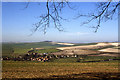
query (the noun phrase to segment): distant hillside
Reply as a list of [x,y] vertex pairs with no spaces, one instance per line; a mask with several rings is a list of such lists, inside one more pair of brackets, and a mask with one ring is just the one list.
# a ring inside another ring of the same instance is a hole
[[3,43],[3,45],[8,45],[14,48],[25,48],[23,49],[28,48],[26,49],[31,48],[50,48],[63,47],[67,45],[52,44],[51,42],[35,42],[33,43]]
[[32,49],[30,48],[52,48],[63,47],[67,47],[68,45],[54,44],[50,42],[52,41],[43,41],[45,42],[40,42],[26,43],[3,43],[2,46],[2,55],[5,56],[9,54],[10,55],[14,54],[12,53],[17,54],[21,54],[28,53],[26,52]]
[[[55,50],[62,47],[71,47],[75,46],[73,47],[78,46],[82,46],[80,47],[87,45],[85,46],[90,45],[109,45],[107,44],[112,45],[116,45],[116,43],[98,43],[100,44],[96,43],[80,43],[76,44],[70,43],[54,42],[50,41],[42,41],[44,42],[39,42],[25,43],[3,43],[2,46],[2,55],[4,56],[8,55],[11,56],[24,54],[28,52],[29,50],[34,49],[40,49],[37,51],[42,52],[55,52],[59,50]],[[53,48],[52,49],[52,50],[49,49]],[[39,50],[42,49],[44,50]]]

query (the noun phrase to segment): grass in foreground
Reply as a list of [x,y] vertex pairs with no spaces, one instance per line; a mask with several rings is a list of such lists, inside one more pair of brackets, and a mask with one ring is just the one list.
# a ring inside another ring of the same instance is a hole
[[[118,73],[118,61],[114,61],[100,62],[90,63],[86,63],[74,62],[75,59],[69,59],[65,58],[67,59],[65,62],[65,59],[61,59],[61,61],[59,58],[59,61],[53,62],[43,62],[27,61],[3,61],[3,74],[2,72],[3,78],[81,78],[79,77],[83,78],[86,77],[90,78],[94,78],[96,76],[96,78],[100,78],[95,75],[96,74],[100,75],[109,73],[113,74],[111,73]],[[112,75],[109,77],[117,77],[116,75]],[[67,63],[67,60],[71,60],[69,61]],[[92,75],[89,75],[90,74]]]

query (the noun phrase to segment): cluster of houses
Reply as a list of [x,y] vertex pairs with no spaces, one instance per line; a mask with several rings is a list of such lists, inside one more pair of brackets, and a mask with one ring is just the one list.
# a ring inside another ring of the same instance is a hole
[[107,61],[116,60],[120,60],[120,59],[108,59],[102,60],[88,61],[84,61],[84,60],[87,55],[82,55],[82,58],[81,56],[76,54],[70,55],[65,55],[63,54],[59,55],[44,53],[28,53],[24,55],[20,55],[17,57],[13,57],[13,58],[5,56],[1,58],[3,59],[1,60],[8,60],[21,61],[35,61],[44,62],[48,62],[56,59],[65,58],[70,58],[71,57],[78,58],[77,62],[96,62]]
[[12,58],[5,56],[1,59],[4,60],[8,60],[21,61],[36,61],[45,62],[50,61],[54,59],[65,58],[73,57],[77,57],[79,56],[75,54],[73,55],[57,55],[45,53],[28,53],[24,55],[20,55],[17,57]]
[[42,54],[43,55],[36,53],[30,53],[32,54],[28,53],[24,55],[20,55],[17,57],[13,57],[13,58],[5,56],[4,55],[3,60],[8,60],[21,61],[41,61],[45,62],[50,60],[50,59],[47,55],[46,53]]

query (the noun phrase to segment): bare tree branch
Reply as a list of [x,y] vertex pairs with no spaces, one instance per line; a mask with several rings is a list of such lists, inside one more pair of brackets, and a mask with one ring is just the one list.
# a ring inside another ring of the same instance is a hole
[[64,2],[67,0],[63,0],[60,2],[56,2],[52,1],[54,2],[49,2],[49,0],[46,2],[46,5],[47,13],[43,15],[41,15],[39,16],[40,20],[39,22],[38,20],[38,22],[34,24],[35,28],[33,32],[38,31],[36,30],[41,29],[44,33],[45,35],[48,27],[49,29],[50,26],[50,24],[52,21],[55,27],[58,31],[64,31],[64,30],[61,23],[62,20],[67,20],[65,19],[61,16],[60,15],[61,12],[63,8],[67,5],[68,5],[68,2]]
[[98,5],[97,10],[97,14],[96,12],[85,14],[78,14],[78,15],[75,19],[79,18],[84,17],[88,18],[88,20],[83,22],[81,25],[81,26],[90,24],[91,22],[96,21],[97,21],[97,25],[95,25],[91,28],[95,28],[95,32],[97,32],[99,28],[102,21],[108,21],[108,20],[113,18],[113,16],[115,13],[117,9],[120,4],[120,3],[115,3],[110,1],[108,2],[102,2],[98,3],[97,7]]

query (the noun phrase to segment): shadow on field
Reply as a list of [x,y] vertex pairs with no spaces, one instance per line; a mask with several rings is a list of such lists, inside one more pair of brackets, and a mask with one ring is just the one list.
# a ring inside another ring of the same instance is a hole
[[53,75],[48,78],[10,78],[12,79],[7,78],[1,79],[4,80],[120,80],[120,73],[108,73],[104,72],[106,73],[85,73],[77,74],[63,75]]

